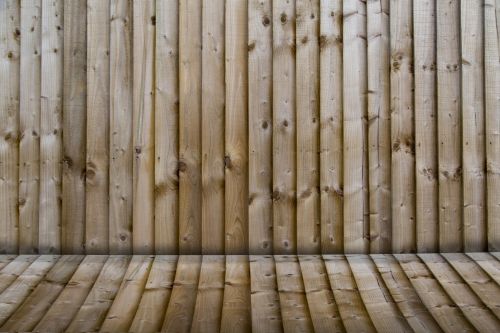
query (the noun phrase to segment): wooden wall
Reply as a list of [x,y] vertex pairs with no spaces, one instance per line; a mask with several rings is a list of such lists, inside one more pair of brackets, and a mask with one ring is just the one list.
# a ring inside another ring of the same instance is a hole
[[500,250],[500,0],[295,0],[0,0],[0,253],[270,254],[465,251]]

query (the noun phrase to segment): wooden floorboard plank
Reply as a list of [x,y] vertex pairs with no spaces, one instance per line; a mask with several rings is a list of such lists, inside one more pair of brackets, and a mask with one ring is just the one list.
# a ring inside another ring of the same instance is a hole
[[466,253],[466,255],[472,259],[492,278],[496,283],[500,285],[500,262],[493,257],[490,253]]
[[277,286],[275,263],[273,256],[250,256],[251,295],[252,315],[252,328],[253,332],[283,332],[282,320],[281,317],[279,296]]
[[21,255],[17,257],[0,271],[0,294],[16,280],[18,276],[22,274],[38,257],[37,255]]
[[14,261],[17,257],[16,255],[0,255],[0,271],[6,266],[10,263]]

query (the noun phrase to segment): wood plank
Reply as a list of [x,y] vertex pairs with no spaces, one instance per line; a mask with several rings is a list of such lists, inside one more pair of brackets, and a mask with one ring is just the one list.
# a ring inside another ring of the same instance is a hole
[[462,252],[463,229],[462,220],[462,175],[461,128],[462,122],[460,108],[461,104],[460,79],[461,68],[460,59],[460,9],[459,0],[446,1],[437,1],[437,76],[438,126],[439,195],[439,205],[440,209],[439,222],[439,250],[443,252]]
[[85,183],[86,155],[86,82],[86,41],[87,0],[73,0],[64,2],[64,43],[63,68],[64,72],[63,83],[63,163],[62,186],[62,198],[61,237],[62,253],[84,254],[85,220]]
[[347,332],[376,332],[375,328],[368,314],[361,298],[348,263],[344,255],[322,255],[332,290],[344,327]]
[[275,264],[273,256],[258,256],[254,255],[249,257],[251,284],[251,297],[252,331],[257,332],[283,332],[278,290],[277,285]]
[[91,254],[104,254],[109,253],[109,158],[110,154],[109,150],[110,112],[109,114],[110,97],[110,1],[88,0],[87,5],[87,130],[86,163],[86,223],[85,227],[86,253]]
[[414,75],[415,133],[415,139],[416,169],[415,174],[416,188],[416,249],[420,252],[437,252],[439,245],[439,215],[438,208],[439,204],[438,195],[438,145],[437,140],[436,63],[436,1],[413,0],[413,29],[418,33],[414,33]]
[[343,138],[342,127],[343,122],[342,97],[343,57],[342,48],[342,0],[320,0],[320,77],[320,186],[321,194],[321,245],[322,253],[343,253],[343,155],[342,142]]
[[418,295],[427,309],[431,314],[444,332],[476,332],[475,328],[469,322],[464,315],[443,289],[437,280],[433,276],[427,268],[419,259],[415,254],[396,254],[395,256]]
[[155,13],[155,1],[151,0],[133,2],[133,129],[134,158],[133,171],[133,225],[134,235],[132,239],[134,253],[141,254],[154,254],[154,120],[155,114],[154,109],[155,83],[154,85],[155,27],[156,22]]
[[69,255],[61,257],[44,278],[34,289],[27,298],[10,317],[3,325],[0,330],[4,331],[21,332],[25,332],[32,331],[35,326],[49,309],[55,300],[68,282],[80,263],[84,257],[83,255]]
[[395,258],[391,255],[373,254],[371,257],[377,269],[393,299],[404,317],[414,332],[442,332],[442,330],[428,311],[424,304],[413,288],[409,280]]
[[297,251],[301,254],[311,254],[319,252],[321,243],[320,234],[319,159],[319,35],[319,0],[297,0],[296,5],[296,53],[296,96],[297,106],[296,110],[297,116]]
[[[19,143],[20,87],[20,53],[21,13],[25,14],[30,11],[20,10],[20,1],[9,0],[3,2],[0,11],[0,51],[1,57],[0,76],[7,79],[1,80],[0,87],[0,130],[0,180],[0,226],[0,253],[14,253],[18,251],[19,243],[19,213],[18,209],[19,181],[19,171],[18,167],[19,159]],[[35,41],[27,35],[27,47]],[[30,34],[36,37],[39,33],[39,28],[36,33]],[[29,102],[29,98],[25,98],[24,103]],[[35,23],[40,19],[38,14]],[[23,29],[26,33],[29,29]],[[33,59],[31,53],[29,59]]]
[[496,332],[500,326],[500,322],[488,308],[484,304],[471,289],[446,261],[440,254],[418,254],[419,258],[423,261],[438,281],[449,296],[462,311],[471,324],[480,332]]
[[389,292],[370,257],[366,255],[348,255],[347,259],[358,288],[361,297],[369,315],[377,331],[384,332],[412,332],[412,330],[403,316]]
[[370,253],[390,253],[392,232],[391,221],[391,107],[390,54],[391,50],[390,43],[389,0],[382,1],[367,1],[367,67],[368,84],[368,144],[370,223]]
[[117,293],[121,284],[123,278],[126,272],[130,257],[119,255],[113,255],[108,258],[88,295],[69,325],[64,332],[85,332],[96,331],[100,328]]
[[500,49],[500,35],[498,32],[500,29],[500,1],[496,0],[484,0],[484,72],[485,110],[486,140],[487,188],[487,208],[488,251],[500,251],[500,207],[498,203],[500,200],[500,115],[498,111],[500,107],[500,101],[498,97],[500,93]]
[[283,255],[275,255],[276,269],[277,283],[280,301],[281,314],[284,332],[314,332],[314,330],[306,295],[300,267],[297,256]]
[[225,259],[225,257],[220,255],[204,255],[202,261],[195,306],[191,328],[191,332],[219,332],[220,330],[222,309],[224,293]]
[[179,2],[179,118],[179,254],[199,254],[201,249],[201,204],[202,200],[201,187],[201,86],[202,62],[202,7],[201,0],[189,0]]
[[156,0],[156,24],[155,87],[155,146],[155,253],[170,254],[177,254],[179,241],[178,224],[179,213],[178,190],[179,181],[178,172],[179,122],[178,124],[179,110],[178,61],[179,4],[177,0]]
[[500,301],[497,296],[500,295],[500,286],[475,262],[464,254],[458,253],[447,253],[442,255],[453,268],[488,308],[494,313],[497,318],[500,318]]
[[162,256],[156,256],[153,263],[138,307],[131,325],[128,331],[135,332],[158,332],[161,328],[166,310],[173,286],[177,262],[177,256],[174,255]]
[[366,2],[357,0],[345,0],[343,8],[343,55],[344,59],[343,66],[343,131],[344,187],[344,253],[364,253],[369,251],[368,170],[367,105],[366,93],[367,89],[367,82],[366,75],[367,71],[366,40]]
[[6,266],[17,258],[17,255],[0,255],[0,271]]
[[13,283],[0,294],[0,327],[4,324],[11,315],[17,310],[24,300],[28,297],[38,284],[59,259],[59,256],[49,255],[42,255],[35,260]]
[[413,49],[412,0],[406,0],[400,1],[390,0],[392,20],[390,24],[391,46],[391,115],[392,175],[392,252],[396,253],[407,252],[414,252],[416,248],[416,242],[415,233],[416,229],[415,210],[415,146],[413,90],[414,84],[413,67],[414,69]]
[[11,262],[0,271],[0,294],[12,284],[18,277],[20,275],[39,257],[36,255],[19,255]]
[[274,0],[272,10],[273,16],[272,20],[273,32],[273,123],[273,254],[279,254],[296,253],[296,210],[295,206],[296,186],[296,141],[295,137],[296,131],[295,98],[295,1]]
[[225,178],[226,182],[225,195],[225,233],[226,237],[225,254],[248,254],[248,202],[249,198],[248,191],[248,71],[247,63],[248,59],[248,25],[247,0],[228,0],[226,4],[225,17],[225,62],[226,66],[225,79],[226,83],[225,134]]
[[33,330],[37,332],[63,332],[68,326],[82,305],[91,289],[106,261],[109,256],[101,255],[99,256],[91,255],[85,257],[67,284],[54,302]]
[[[19,82],[22,86],[19,97],[19,174],[18,202],[19,226],[19,252],[27,254],[32,253],[38,253],[38,240],[39,218],[38,214],[39,200],[39,178],[40,174],[39,163],[40,141],[39,143],[41,96],[41,41],[42,19],[41,15],[42,5],[40,1],[35,0],[24,3],[21,9],[21,32],[22,36],[20,48],[20,71]],[[13,2],[10,2],[11,8],[15,10]],[[16,251],[11,245],[9,250]],[[10,16],[16,16],[13,12]],[[12,54],[15,54],[13,49]]]
[[250,284],[250,275],[249,260],[248,256],[240,255],[233,255],[231,256],[226,256],[226,268],[224,294],[222,311],[220,328],[220,332],[225,333],[248,332],[252,332],[251,319],[251,307]]
[[272,190],[272,110],[273,58],[272,50],[273,42],[272,9],[272,1],[250,0],[248,4],[248,101],[249,141],[249,208],[248,216],[250,229],[249,236],[249,253],[260,254],[271,254],[273,250],[273,213]]
[[224,58],[225,50],[225,37],[224,33],[225,23],[225,1],[221,0],[204,0],[202,6],[202,67],[201,82],[202,118],[201,131],[202,169],[201,173],[202,181],[201,229],[202,235],[202,254],[223,254],[225,241],[224,227],[225,223],[224,216],[224,179],[225,175],[224,166],[225,82],[225,62]]
[[500,263],[495,258],[490,255],[492,254],[484,253],[467,253],[466,255],[472,259],[492,278],[496,283],[500,285]]
[[178,263],[172,292],[161,331],[175,333],[190,332],[194,312],[202,260],[202,256],[191,255],[186,256],[180,256]]
[[320,256],[316,255],[309,255],[305,256],[299,256],[300,267],[302,273],[306,296],[314,329],[317,332],[343,332],[345,331],[333,293],[330,284],[324,263]]

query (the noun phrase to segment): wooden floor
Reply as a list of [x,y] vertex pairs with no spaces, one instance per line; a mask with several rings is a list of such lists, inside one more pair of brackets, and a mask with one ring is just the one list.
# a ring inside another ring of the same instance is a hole
[[110,332],[152,332],[156,331],[191,332],[383,332],[500,332],[500,253],[472,253],[469,254],[274,256],[67,256],[41,255],[0,256],[0,331],[77,332],[105,331]]

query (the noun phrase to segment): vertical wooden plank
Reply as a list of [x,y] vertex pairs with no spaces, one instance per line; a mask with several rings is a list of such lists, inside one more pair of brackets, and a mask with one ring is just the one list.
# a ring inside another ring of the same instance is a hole
[[62,253],[80,254],[84,252],[85,220],[85,181],[86,127],[86,25],[87,14],[86,0],[64,1],[64,42],[63,69],[64,73],[63,80],[63,165],[62,188],[62,215],[61,222],[62,240]]
[[[19,192],[18,182],[19,172],[18,168],[19,158],[19,143],[20,82],[20,54],[21,12],[25,14],[30,11],[20,10],[20,2],[11,0],[3,2],[0,8],[0,76],[3,78],[0,83],[0,131],[0,180],[0,226],[0,253],[17,253],[19,244],[18,196]],[[33,40],[28,33],[26,39],[32,43],[25,45],[30,47],[29,53],[29,59],[33,59]],[[40,14],[37,14],[34,23],[38,22]],[[39,33],[39,27],[36,33],[30,34],[36,37]],[[29,95],[24,102],[29,104]],[[29,80],[30,86],[34,80]],[[35,7],[35,11],[39,10]],[[32,249],[31,244],[28,245]],[[29,28],[24,31],[29,31]]]
[[133,1],[133,136],[134,152],[135,150],[133,169],[133,226],[134,234],[132,239],[134,253],[149,254],[154,253],[154,114],[155,88],[154,84],[155,28],[156,21],[155,12],[155,2],[151,0]]
[[462,248],[463,233],[462,218],[462,147],[460,101],[460,72],[461,68],[460,57],[460,4],[458,0],[437,1],[437,65],[438,71],[437,75],[438,101],[438,138],[439,142],[438,149],[439,173],[439,204],[440,208],[439,223],[439,250],[443,252],[460,252]]
[[366,121],[367,113],[367,101],[366,94],[367,88],[366,23],[366,2],[358,0],[345,0],[343,10],[344,25],[343,29],[344,55],[343,88],[343,124],[344,192],[344,252],[349,253],[364,253],[369,251],[368,184],[367,125]]
[[[21,27],[20,64],[20,70],[19,83],[23,86],[20,90],[19,101],[19,186],[19,253],[38,253],[38,232],[39,180],[39,148],[41,87],[41,36],[42,20],[41,15],[42,5],[40,1],[33,0],[31,1],[24,1],[21,7]],[[12,113],[16,114],[15,104],[11,105]],[[12,58],[7,59],[14,59],[15,49],[11,51]],[[10,7],[14,10],[14,2],[10,2]],[[7,85],[12,82],[3,80]],[[14,100],[9,103],[15,103],[15,95]],[[14,43],[11,48],[16,48]],[[9,16],[15,16],[14,12]],[[2,126],[8,123],[2,122]]]
[[179,254],[191,254],[200,253],[201,247],[201,205],[202,199],[201,184],[201,86],[202,54],[201,50],[202,38],[202,7],[201,0],[188,0],[179,2],[179,112],[179,186]]
[[487,248],[486,239],[485,202],[486,198],[485,183],[485,140],[484,87],[484,49],[483,26],[484,19],[483,0],[461,0],[461,15],[460,19],[461,25],[461,50],[462,68],[461,75],[463,131],[462,151],[463,155],[463,197],[464,251],[483,251]]
[[61,202],[62,140],[63,66],[63,16],[64,4],[62,0],[42,1],[42,38],[41,75],[40,150],[39,229],[39,253],[61,253]]
[[319,183],[319,71],[319,0],[298,0],[296,4],[297,8],[296,27],[296,36],[297,56],[296,61],[297,141],[297,252],[303,254],[319,253],[320,249],[320,212]]
[[321,220],[321,248],[323,253],[343,253],[343,172],[342,125],[343,121],[342,106],[342,67],[343,63],[342,56],[342,14],[343,0],[320,0],[320,73],[320,160]]
[[109,191],[109,248],[110,254],[132,254],[132,197],[133,179],[132,124],[133,113],[132,94],[132,3],[128,0],[111,0],[110,9],[110,35],[109,39],[110,45],[109,65],[110,75],[109,82],[110,132]]
[[224,131],[225,89],[224,62],[225,47],[224,36],[224,17],[225,1],[204,0],[203,4],[202,23],[203,46],[202,51],[202,73],[201,77],[202,83],[202,138],[201,142],[202,156],[202,230],[202,248],[203,254],[224,254],[224,248]]
[[274,0],[272,9],[273,17],[272,21],[273,27],[273,145],[273,248],[274,254],[296,253],[296,210],[295,206],[296,200],[296,143],[295,139],[296,127],[295,104],[295,1]]
[[416,251],[415,235],[416,230],[415,211],[415,154],[413,88],[413,45],[412,0],[391,0],[391,15],[392,19],[390,24],[391,44],[391,130],[392,156],[392,251],[396,253]]
[[249,235],[249,253],[260,254],[271,254],[273,250],[272,172],[272,84],[273,80],[272,73],[273,60],[272,49],[273,38],[272,15],[272,1],[251,0],[248,5],[248,95],[249,129]]
[[485,120],[486,128],[486,152],[487,174],[487,191],[488,251],[500,251],[500,205],[498,204],[500,201],[500,114],[498,111],[500,107],[500,33],[500,0],[485,0],[484,13],[484,48],[485,102],[486,116]]
[[225,233],[226,237],[225,248],[225,254],[243,254],[248,253],[248,198],[248,102],[247,98],[248,90],[248,73],[247,63],[248,47],[247,0],[226,0],[225,21],[226,51],[225,55],[226,69],[225,76],[226,86],[225,153],[225,175],[226,179],[225,196]]
[[368,112],[368,137],[369,189],[370,253],[387,253],[391,251],[391,238],[392,234],[391,219],[391,148],[390,69],[390,34],[389,11],[389,0],[381,1],[367,1],[367,36]]
[[88,0],[87,5],[87,135],[86,178],[86,252],[90,254],[108,254],[109,228],[109,208],[108,204],[109,190],[109,130],[110,66],[109,58],[110,46],[110,1]]
[[437,124],[436,86],[436,2],[427,0],[413,0],[413,28],[415,32],[414,37],[415,123],[415,148],[416,168],[415,172],[416,192],[416,247],[418,252],[437,252],[439,235],[438,228],[439,210],[438,189]]
[[156,0],[156,43],[155,66],[156,91],[155,100],[155,253],[162,253],[177,254],[179,238],[178,229],[178,143],[179,90],[178,83],[178,13],[178,0]]

